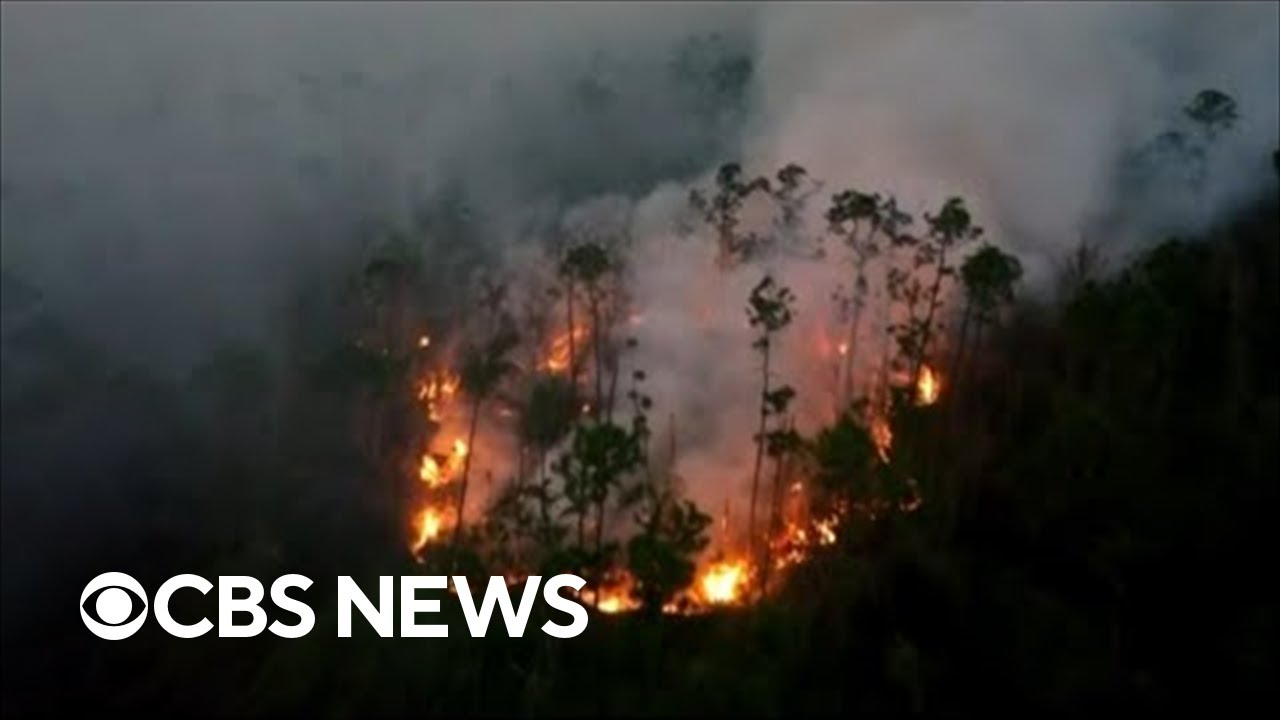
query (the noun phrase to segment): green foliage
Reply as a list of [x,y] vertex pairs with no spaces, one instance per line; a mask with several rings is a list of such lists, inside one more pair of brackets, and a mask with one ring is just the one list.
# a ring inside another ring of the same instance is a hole
[[891,299],[902,306],[907,317],[904,321],[891,324],[889,330],[897,345],[899,354],[898,360],[909,368],[913,387],[939,329],[936,318],[940,306],[942,285],[955,274],[955,267],[948,262],[948,257],[960,247],[981,237],[984,229],[974,224],[962,198],[953,197],[947,199],[936,214],[925,214],[927,233],[920,237],[903,234],[891,239],[895,247],[907,249],[911,252],[910,270],[892,266],[888,271],[886,280]]
[[704,513],[691,501],[671,498],[664,493],[653,493],[635,517],[642,531],[631,538],[627,545],[628,568],[635,580],[633,595],[650,615],[656,615],[677,593],[690,585],[696,568],[693,558],[707,546],[708,540],[705,532],[711,521],[710,516]]
[[990,318],[998,308],[1013,302],[1015,287],[1022,275],[1021,262],[1014,256],[1007,254],[988,244],[984,244],[980,249],[967,258],[961,267],[961,278],[968,298],[979,318],[983,320]]
[[535,378],[530,388],[526,403],[520,416],[519,434],[522,440],[543,451],[550,449],[567,434],[575,418],[578,405],[575,389],[565,377],[553,374],[544,374]]
[[729,267],[746,258],[763,240],[753,232],[739,232],[740,214],[747,200],[757,192],[770,193],[770,182],[763,176],[744,179],[742,166],[737,163],[726,163],[720,167],[716,175],[714,191],[709,195],[698,189],[691,190],[689,197],[689,206],[716,230],[719,254],[718,259],[723,267]]
[[858,481],[867,477],[879,460],[877,450],[871,434],[851,412],[844,412],[836,422],[821,429],[815,437],[813,451],[817,471],[815,479],[826,492],[840,496],[850,496]]
[[748,316],[751,327],[760,329],[761,333],[754,346],[761,349],[768,346],[768,337],[786,327],[792,320],[795,297],[789,288],[780,285],[767,273],[752,289],[748,306]]

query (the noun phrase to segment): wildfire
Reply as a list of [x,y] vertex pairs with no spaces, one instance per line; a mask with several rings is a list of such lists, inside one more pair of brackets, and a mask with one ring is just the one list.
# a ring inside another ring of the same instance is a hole
[[719,561],[705,568],[696,585],[703,600],[712,605],[726,605],[738,603],[743,597],[749,575],[749,567],[746,561],[742,559]]
[[598,605],[595,589],[584,589],[581,594],[582,599],[587,603],[596,607],[601,613],[610,614],[618,614],[635,610],[639,608],[640,604],[632,595],[634,580],[627,571],[616,572],[614,579],[599,590]]
[[427,544],[439,538],[443,525],[444,516],[437,508],[427,505],[417,516],[414,522],[416,537],[411,549],[415,555],[419,554]]
[[[564,331],[553,339],[547,354],[542,363],[543,369],[551,373],[562,373],[568,370],[572,359],[570,351],[571,345],[569,331]],[[583,342],[587,335],[587,329],[583,327],[576,327],[572,333],[573,344],[579,344]]]
[[461,384],[460,377],[445,370],[429,375],[427,379],[419,384],[417,398],[426,404],[428,417],[434,422],[440,422],[442,418],[441,405],[450,401],[454,398]]
[[941,391],[941,379],[929,365],[922,365],[917,383],[917,404],[921,406],[928,406],[936,402]]
[[442,486],[449,483],[461,469],[469,450],[466,442],[460,439],[455,439],[450,453],[442,458],[443,464],[436,454],[429,452],[423,453],[419,470],[419,477],[421,481],[434,488]]
[[[602,591],[597,609],[601,612],[607,614],[617,614],[637,609],[639,605],[630,595],[628,591],[616,588],[607,588]],[[588,591],[583,595],[590,603],[593,599],[592,592]]]

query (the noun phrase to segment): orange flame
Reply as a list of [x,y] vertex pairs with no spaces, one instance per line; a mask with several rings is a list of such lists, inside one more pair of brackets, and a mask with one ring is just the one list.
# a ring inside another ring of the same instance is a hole
[[459,389],[461,382],[460,377],[447,371],[443,371],[429,375],[427,379],[419,384],[417,396],[419,400],[425,402],[429,419],[434,422],[440,422],[443,416],[441,405],[453,399]]
[[443,525],[444,515],[437,508],[427,505],[417,516],[414,522],[416,537],[411,549],[415,555],[420,554],[427,544],[439,538]]
[[454,478],[461,469],[469,450],[466,442],[460,439],[454,439],[451,453],[443,458],[443,465],[436,455],[430,452],[423,453],[419,469],[419,477],[421,481],[434,488],[447,484]]
[[429,453],[424,453],[422,457],[419,473],[420,480],[425,483],[433,487],[442,484],[442,475],[439,464]]
[[634,580],[628,571],[623,570],[614,574],[614,579],[599,589],[599,599],[597,605],[596,598],[596,588],[584,589],[581,594],[582,599],[590,605],[594,605],[601,613],[610,614],[618,614],[635,610],[640,607],[640,603],[632,595]]
[[[566,372],[572,360],[570,349],[570,333],[566,330],[555,337],[552,341],[546,356],[542,363],[542,368],[548,372],[556,374]],[[586,327],[575,327],[572,337],[575,344],[579,344],[586,339],[587,331]]]
[[698,581],[697,586],[702,599],[710,605],[726,605],[738,603],[744,594],[749,574],[749,566],[743,558],[714,563],[705,569]]
[[922,365],[917,383],[917,404],[921,406],[928,406],[936,402],[941,391],[941,379],[934,370],[927,365]]

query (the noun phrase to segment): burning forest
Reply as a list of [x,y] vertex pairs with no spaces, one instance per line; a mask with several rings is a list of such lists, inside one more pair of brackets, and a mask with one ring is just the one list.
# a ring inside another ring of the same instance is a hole
[[[386,343],[365,352],[407,358],[400,392],[413,399],[417,441],[378,454],[412,468],[389,507],[399,508],[405,546],[420,565],[448,565],[465,553],[517,584],[527,575],[569,571],[590,579],[582,597],[606,615],[641,610],[680,615],[748,605],[781,587],[788,570],[837,545],[843,525],[917,510],[925,500],[908,466],[894,461],[894,426],[903,413],[929,414],[943,393],[941,362],[950,355],[942,318],[955,313],[952,277],[964,260],[950,260],[983,235],[958,197],[924,216],[925,231],[912,235],[912,220],[891,197],[851,190],[834,194],[825,209],[810,208],[807,198],[818,184],[797,164],[748,181],[735,163],[721,168],[710,187],[691,191],[685,229],[651,240],[706,266],[692,270],[710,278],[710,297],[696,286],[682,290],[701,297],[661,297],[661,317],[683,312],[676,322],[741,338],[737,354],[757,361],[758,386],[738,388],[742,398],[757,397],[756,422],[710,444],[692,443],[680,433],[688,419],[650,396],[665,369],[661,357],[640,351],[649,344],[645,282],[629,227],[615,225],[611,236],[597,224],[566,228],[568,241],[539,259],[541,272],[512,271],[500,282],[490,272],[475,289],[475,311],[467,323],[371,332]],[[837,459],[815,446],[816,433],[838,421],[857,439],[860,456]],[[1011,296],[1021,271],[1017,259],[985,244],[982,253],[1007,269],[1000,286],[980,291]],[[733,328],[728,314],[709,309],[753,276],[760,277],[740,303],[746,321]],[[730,462],[700,478],[681,462],[711,453],[730,454]],[[784,272],[813,280],[802,297],[780,282]],[[370,317],[413,317],[413,307],[374,307]],[[416,280],[388,273],[381,257],[368,266],[410,285]],[[377,298],[401,298],[412,294],[387,288]],[[713,418],[719,428],[737,424]]]
[[[1267,698],[1278,663],[1264,547],[1276,501],[1277,188],[1280,184],[1280,10],[1264,4],[760,5],[339,4],[145,6],[3,3],[0,199],[3,236],[2,714],[318,715],[771,715],[994,710],[1033,715],[1121,706],[1154,713]],[[106,572],[123,572],[149,592],[178,576],[219,578],[218,590],[144,593],[145,619],[131,638],[102,642],[88,616],[127,623],[128,586],[74,600]],[[173,634],[200,621],[288,623],[288,599],[314,610],[312,633]],[[314,578],[249,612],[222,579]],[[575,635],[537,631],[566,613],[558,598],[588,620]],[[409,589],[382,603],[386,579],[445,581]],[[505,583],[521,610],[487,594]]]

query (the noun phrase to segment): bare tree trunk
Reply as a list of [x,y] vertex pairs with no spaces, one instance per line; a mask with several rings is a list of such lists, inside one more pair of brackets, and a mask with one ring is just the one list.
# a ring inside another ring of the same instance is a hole
[[851,320],[845,353],[843,358],[844,364],[843,385],[841,393],[841,401],[842,409],[852,403],[854,388],[854,366],[855,352],[858,346],[857,335],[860,328],[861,317],[863,308],[863,300],[855,297],[853,315]]
[[464,523],[464,515],[472,457],[474,453],[474,439],[476,432],[481,404],[481,399],[478,395],[473,402],[467,442],[466,455],[464,456],[462,473],[460,482],[461,486],[456,515],[456,521],[452,541],[452,547],[456,550],[459,545]]
[[603,495],[597,503],[596,514],[595,541],[596,569],[596,592],[594,598],[594,606],[598,609],[601,592],[603,588],[604,572],[604,560],[602,554],[604,518],[605,497]]
[[606,419],[612,422],[615,405],[617,384],[620,366],[620,362],[615,351],[610,363],[611,367],[611,377],[607,399],[606,408]]
[[604,399],[603,394],[603,362],[600,331],[599,304],[598,291],[591,291],[590,295],[592,323],[592,338],[595,367],[595,399],[592,410],[592,417],[598,421],[601,416]]
[[916,350],[911,376],[911,385],[913,389],[918,386],[925,356],[932,338],[934,316],[939,305],[938,301],[946,262],[946,251],[944,247],[940,252],[936,269],[934,281],[930,291],[929,301],[923,322],[920,343]]
[[766,343],[763,353],[762,386],[759,427],[757,437],[757,450],[755,458],[752,483],[752,490],[749,509],[748,526],[749,547],[753,558],[757,556],[757,542],[755,527],[756,508],[759,490],[759,484],[765,445],[765,433],[768,413],[768,409],[765,399],[769,391],[769,380],[770,348]]
[[576,332],[574,317],[574,285],[571,275],[567,284],[566,301],[567,305],[568,339],[569,357],[568,362],[569,380],[572,387],[576,388],[577,373]]
[[964,308],[960,330],[957,342],[957,347],[953,357],[950,382],[952,389],[950,394],[951,400],[949,404],[952,409],[948,414],[952,421],[959,409],[958,404],[961,396],[956,392],[961,383],[967,341],[972,312],[972,301],[967,301]]
[[773,564],[771,541],[777,536],[781,502],[785,453],[780,452],[775,460],[775,475],[773,481],[772,496],[770,504],[770,512],[762,571],[762,578],[759,591],[762,596],[767,591]]

